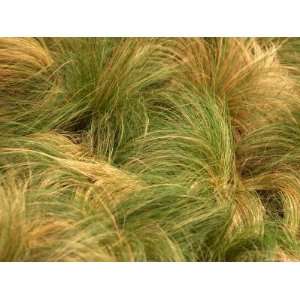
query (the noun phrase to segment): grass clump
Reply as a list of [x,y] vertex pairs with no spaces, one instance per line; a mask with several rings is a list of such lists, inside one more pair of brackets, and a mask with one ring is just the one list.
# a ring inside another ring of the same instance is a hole
[[214,38],[0,38],[0,261],[297,261],[300,257],[299,231],[300,227],[300,149],[299,66],[300,56],[298,39]]

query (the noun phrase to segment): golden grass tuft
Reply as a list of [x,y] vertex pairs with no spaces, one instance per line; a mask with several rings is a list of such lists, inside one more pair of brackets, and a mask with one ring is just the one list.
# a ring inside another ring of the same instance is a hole
[[0,261],[298,261],[300,256],[300,84],[300,43],[297,39],[221,38],[0,38]]

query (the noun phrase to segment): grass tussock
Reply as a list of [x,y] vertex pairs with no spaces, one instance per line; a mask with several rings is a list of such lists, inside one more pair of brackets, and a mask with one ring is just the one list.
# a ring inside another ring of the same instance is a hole
[[300,43],[297,39],[211,38],[0,38],[0,261],[299,261],[300,255]]

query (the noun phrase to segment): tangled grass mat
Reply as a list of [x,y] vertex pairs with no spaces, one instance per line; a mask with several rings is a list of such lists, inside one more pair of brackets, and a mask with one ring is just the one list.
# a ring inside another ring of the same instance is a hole
[[300,39],[266,38],[0,38],[0,261],[296,261],[300,259]]

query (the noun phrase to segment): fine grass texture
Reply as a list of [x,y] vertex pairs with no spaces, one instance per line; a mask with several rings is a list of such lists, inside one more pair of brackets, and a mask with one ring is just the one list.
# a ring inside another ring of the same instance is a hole
[[300,261],[300,39],[263,38],[0,38],[0,261]]

